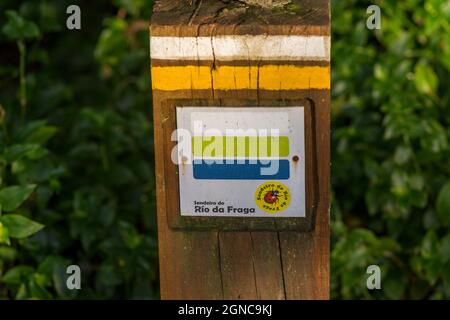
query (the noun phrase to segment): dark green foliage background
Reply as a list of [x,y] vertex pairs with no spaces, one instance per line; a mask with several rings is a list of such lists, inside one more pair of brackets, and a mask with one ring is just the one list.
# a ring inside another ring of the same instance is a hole
[[[3,0],[0,5],[0,191],[7,186],[37,184],[35,191],[14,213],[41,223],[46,227],[30,237],[10,238],[11,245],[0,243],[0,298],[158,298],[158,286],[151,95],[149,73],[148,23],[151,10],[151,0],[78,1],[54,0],[32,1]],[[435,0],[373,1],[333,1],[333,77],[332,238],[331,285],[333,298],[399,299],[450,298],[450,152],[448,141],[450,134],[450,1]],[[82,291],[67,291],[65,268],[70,264],[79,264],[82,270]],[[66,30],[66,6],[77,3],[82,9],[82,31]],[[382,290],[371,292],[366,289],[366,267],[372,264],[380,265],[382,273]],[[375,2],[382,8],[382,29],[373,31],[366,29],[366,8]],[[29,23],[34,23],[38,30],[28,24],[12,28],[6,10],[14,10]],[[23,72],[27,85],[20,85],[20,52],[24,52]],[[24,28],[24,33],[15,34],[19,27]]]
[[[12,8],[39,27],[40,36],[26,41],[27,50],[26,69],[28,103],[25,119],[21,120],[19,97],[19,56],[16,44],[2,33],[0,45],[1,104],[6,112],[0,143],[0,151],[17,144],[23,144],[20,138],[22,132],[32,130],[43,136],[51,127],[56,129],[51,138],[37,141],[47,151],[39,157],[27,154],[3,168],[3,184],[37,183],[38,189],[20,213],[46,225],[44,229],[30,238],[12,242],[12,248],[2,246],[0,250],[0,273],[6,275],[14,266],[23,265],[31,267],[6,277],[7,281],[0,282],[0,298],[157,298],[158,294],[153,151],[149,68],[148,25],[151,8],[150,1],[23,1],[19,4],[15,0],[0,2],[0,28],[7,23],[5,11]],[[82,31],[70,31],[66,29],[66,7],[71,4],[78,4],[82,9]],[[82,272],[82,290],[67,291],[65,268],[71,264],[80,265]]]

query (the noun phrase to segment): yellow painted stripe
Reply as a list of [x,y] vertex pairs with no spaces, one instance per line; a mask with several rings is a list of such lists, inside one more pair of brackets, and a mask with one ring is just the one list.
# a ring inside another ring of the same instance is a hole
[[312,89],[330,89],[330,67],[312,66],[282,65],[244,66],[222,66],[212,69],[207,66],[156,66],[151,68],[152,76],[152,89],[169,91],[178,90],[194,90],[209,89],[224,90],[258,89],[266,90],[289,90]]
[[277,137],[269,136],[192,136],[192,152],[195,157],[208,157],[227,158],[244,157],[246,158],[285,157],[289,156],[289,138],[286,136],[279,136]]

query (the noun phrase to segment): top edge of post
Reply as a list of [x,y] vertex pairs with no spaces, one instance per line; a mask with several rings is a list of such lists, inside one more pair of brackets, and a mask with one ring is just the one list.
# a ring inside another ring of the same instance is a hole
[[286,34],[309,35],[330,35],[330,0],[269,0],[261,2],[274,3],[269,6],[262,6],[255,4],[259,1],[252,0],[156,0],[153,9],[153,13],[151,21],[151,30],[152,36],[202,36],[254,34],[282,35]]

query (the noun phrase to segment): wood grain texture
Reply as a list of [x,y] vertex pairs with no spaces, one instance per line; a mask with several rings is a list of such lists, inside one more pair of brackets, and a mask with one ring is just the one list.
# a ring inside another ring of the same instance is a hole
[[219,231],[219,237],[221,260],[221,271],[222,275],[224,299],[243,299],[247,300],[252,299],[257,299],[257,288],[256,284],[253,254],[252,241],[250,232],[227,232]]
[[253,260],[254,266],[255,284],[257,291],[257,299],[276,299],[278,300],[285,299],[285,288],[279,242],[278,233],[276,232],[250,232],[252,244]]
[[241,1],[230,1],[212,0],[194,1],[190,6],[186,0],[157,0],[154,5],[151,30],[152,36],[164,36],[176,34],[180,36],[201,36],[224,35],[255,34],[269,34],[273,35],[282,34],[305,35],[329,35],[330,18],[329,13],[329,0],[292,0],[290,4],[282,7],[268,8],[246,4]]
[[[181,90],[153,90],[153,101],[157,198],[161,293],[162,299],[329,299],[329,186],[330,164],[330,106],[329,89],[278,90],[265,90],[260,87],[222,90],[212,87],[199,90],[189,88]],[[275,101],[308,99],[313,106],[311,118],[315,119],[311,126],[314,134],[310,141],[315,141],[317,152],[312,169],[317,176],[317,197],[315,201],[315,228],[312,232],[278,231],[178,231],[169,227],[167,210],[177,202],[177,191],[169,181],[178,178],[166,163],[164,128],[171,117],[164,109],[170,99],[195,99],[221,101],[222,105],[242,106],[243,101],[253,100],[252,105],[259,105],[268,100]],[[260,34],[329,35],[329,1],[324,0],[310,1],[295,1],[303,9],[290,17],[287,12],[275,13],[259,7],[241,8],[237,1],[202,1],[206,6],[187,6],[185,1],[178,0],[156,1],[151,29],[152,35],[167,36],[209,36],[217,34]],[[218,62],[203,62],[193,60],[178,65],[205,65],[215,69]],[[327,62],[308,62],[308,65],[329,66]],[[165,65],[164,60],[159,60],[154,64]]]

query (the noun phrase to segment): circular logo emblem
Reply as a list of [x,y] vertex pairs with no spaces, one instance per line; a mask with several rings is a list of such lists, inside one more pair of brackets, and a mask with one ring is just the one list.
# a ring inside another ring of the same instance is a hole
[[273,181],[269,181],[261,185],[256,189],[255,194],[255,201],[259,208],[264,211],[270,213],[276,213],[280,212],[284,210],[289,206],[291,198],[289,188],[283,184],[278,182]]

